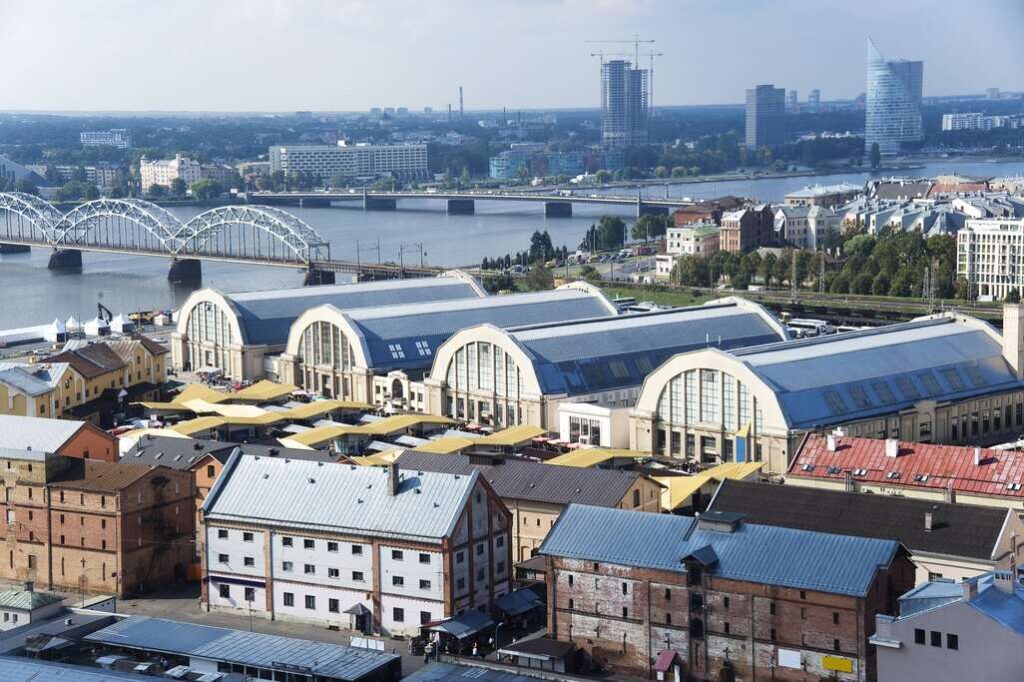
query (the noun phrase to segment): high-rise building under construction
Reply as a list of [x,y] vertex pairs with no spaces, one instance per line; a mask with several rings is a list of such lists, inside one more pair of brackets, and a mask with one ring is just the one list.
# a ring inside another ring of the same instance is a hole
[[616,146],[631,146],[648,143],[648,70],[644,69],[634,68],[631,62],[624,60],[611,60],[602,63],[601,72],[602,100],[602,139],[605,144]]

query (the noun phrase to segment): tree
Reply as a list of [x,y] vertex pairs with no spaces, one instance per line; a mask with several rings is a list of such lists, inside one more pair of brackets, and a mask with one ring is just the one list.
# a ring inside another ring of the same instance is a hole
[[554,280],[552,272],[547,266],[542,263],[538,262],[531,267],[524,280],[524,286],[529,291],[540,291],[552,289],[554,285]]
[[331,187],[338,188],[346,187],[348,183],[348,177],[345,175],[340,173],[333,176],[330,183]]
[[593,266],[589,264],[585,264],[580,268],[579,275],[580,278],[587,281],[600,281],[602,277],[599,271]]
[[1003,300],[1007,303],[1015,304],[1020,303],[1021,298],[1020,295],[1020,291],[1015,287],[1008,291],[1006,295]]
[[550,236],[546,230],[543,233],[536,231],[532,234],[530,243],[529,256],[529,262],[532,263],[538,261],[546,261],[555,254],[555,250],[552,244]]
[[496,294],[502,291],[510,291],[516,289],[515,281],[511,274],[506,271],[493,276],[484,277],[482,281],[484,287],[487,292],[491,294]]
[[872,294],[875,295],[883,296],[888,294],[890,289],[890,277],[884,272],[879,272],[874,279],[872,286]]
[[184,180],[180,178],[176,178],[171,181],[170,188],[170,194],[177,198],[181,198],[185,196],[187,191],[187,186]]
[[870,164],[873,169],[877,169],[881,164],[881,156],[879,144],[876,142],[871,144],[869,159]]
[[471,176],[470,171],[468,166],[463,166],[460,176],[460,184],[465,185],[470,184],[471,180]]
[[31,181],[26,178],[19,178],[15,183],[14,187],[15,191],[33,195],[39,195],[39,188]]
[[656,178],[665,178],[669,176],[669,171],[667,167],[663,165],[659,165],[654,170],[654,174]]
[[600,250],[607,250],[620,248],[624,244],[626,225],[622,218],[615,216],[604,215],[600,218],[597,225],[597,242]]
[[683,255],[678,258],[673,268],[671,279],[681,285],[707,287],[711,285],[711,278],[709,265],[703,257],[692,255]]
[[162,185],[153,183],[148,189],[147,194],[149,198],[160,198],[165,197],[167,193],[167,189]]
[[220,195],[223,190],[219,183],[210,178],[203,178],[193,183],[191,187],[192,195],[197,199],[203,201],[208,201]]
[[768,252],[761,261],[759,267],[759,273],[764,283],[765,287],[770,288],[775,278],[775,270],[777,258],[775,254]]
[[612,178],[612,176],[610,172],[606,170],[600,170],[595,173],[594,178],[596,182],[602,184],[610,182]]

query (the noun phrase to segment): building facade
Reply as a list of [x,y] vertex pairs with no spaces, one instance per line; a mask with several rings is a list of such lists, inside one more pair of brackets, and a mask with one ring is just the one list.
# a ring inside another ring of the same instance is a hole
[[180,154],[176,154],[173,159],[149,159],[144,156],[140,160],[140,183],[143,189],[147,190],[154,185],[169,188],[175,180],[182,180],[187,187],[202,177],[200,163]]
[[765,246],[771,246],[774,242],[774,213],[770,205],[759,205],[752,207],[739,209],[722,215],[719,237],[719,246],[720,250],[736,253],[740,253]]
[[746,123],[745,142],[749,150],[780,145],[786,140],[785,97],[785,89],[777,88],[770,84],[756,86],[746,91]]
[[203,603],[207,609],[249,613],[265,618],[338,625],[368,633],[418,635],[421,625],[455,616],[469,609],[485,608],[510,590],[510,514],[483,478],[475,473],[466,476],[420,472],[400,472],[397,465],[386,468],[363,467],[233,455],[203,506],[205,533]]
[[923,138],[921,110],[923,75],[923,62],[900,60],[887,61],[869,37],[867,56],[866,114],[865,127],[865,151],[869,153],[876,143],[882,155],[894,155],[899,153],[904,143],[920,142]]
[[330,304],[342,310],[409,303],[486,297],[486,293],[472,277],[457,271],[448,271],[443,277],[308,287],[265,292],[246,292],[229,294],[208,288],[194,291],[178,310],[176,330],[171,335],[172,365],[179,371],[206,367],[220,369],[225,377],[240,380],[261,378],[264,374],[264,357],[284,351],[292,324],[305,310],[321,305]]
[[720,679],[817,681],[824,678],[847,681],[875,679],[874,651],[866,639],[874,630],[876,613],[894,614],[896,597],[913,583],[913,566],[897,542],[811,532],[745,523],[736,516],[711,512],[697,518],[571,505],[551,530],[540,552],[549,559],[547,574],[548,637],[573,643],[595,662],[619,672],[649,678],[656,663],[672,662],[684,679]]
[[1024,291],[1024,219],[1008,218],[1004,219],[968,219],[964,228],[957,233],[957,275],[965,279],[970,286],[970,296],[978,300],[1004,300],[1012,290],[1019,295]]
[[95,146],[104,146],[125,149],[131,148],[132,142],[130,133],[125,129],[112,129],[104,131],[84,131],[80,133],[80,142],[84,147]]
[[348,145],[341,142],[337,145],[295,145],[269,147],[270,172],[281,171],[285,173],[302,172],[318,175],[325,181],[337,175],[349,177],[367,177],[387,175],[403,179],[424,179],[428,172],[426,144],[377,145],[367,144]]
[[646,143],[648,139],[648,71],[634,66],[631,62],[623,60],[602,61],[601,70],[602,113],[602,140],[604,144],[612,146],[632,146]]
[[1002,336],[988,324],[965,315],[944,314],[874,329],[730,351],[707,349],[677,355],[648,376],[636,402],[631,421],[631,449],[703,461],[767,461],[767,473],[784,474],[805,433],[841,427],[850,435],[875,438],[896,437],[906,441],[941,443],[998,443],[1018,434],[1017,405],[1024,402],[1024,344],[1021,307],[1007,305]]

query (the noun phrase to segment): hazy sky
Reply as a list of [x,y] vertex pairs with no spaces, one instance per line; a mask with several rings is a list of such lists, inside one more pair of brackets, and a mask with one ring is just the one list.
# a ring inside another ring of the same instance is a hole
[[566,0],[0,0],[0,41],[5,59],[0,109],[71,110],[361,110],[373,106],[457,106],[457,86],[464,85],[467,109],[599,106],[598,51],[633,51],[628,44],[588,44],[586,40],[631,38],[634,33],[656,40],[655,104],[701,104],[741,102],[745,88],[764,81],[799,90],[802,101],[810,88],[820,87],[823,99],[851,98],[864,90],[865,38],[872,35],[886,56],[925,60],[925,95],[975,93],[990,87],[1024,91],[1024,0]]

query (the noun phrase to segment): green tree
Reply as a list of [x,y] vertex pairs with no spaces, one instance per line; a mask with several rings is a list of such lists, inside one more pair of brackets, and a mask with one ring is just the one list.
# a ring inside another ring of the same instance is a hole
[[1006,295],[1003,300],[1007,303],[1017,304],[1021,301],[1020,291],[1015,287],[1008,291]]
[[871,168],[876,169],[880,167],[881,163],[881,156],[879,144],[876,142],[871,145],[869,156],[869,161]]
[[330,183],[332,188],[342,188],[348,186],[348,177],[345,175],[340,173],[333,176]]
[[527,273],[524,279],[524,286],[529,291],[540,291],[552,289],[554,285],[554,278],[550,268],[540,262],[533,265]]
[[544,232],[536,231],[531,235],[529,254],[529,261],[532,263],[538,261],[546,261],[554,255],[555,251],[549,233],[545,230]]
[[879,272],[875,277],[872,283],[871,294],[876,295],[883,296],[888,294],[891,286],[889,276],[884,272]]
[[834,277],[831,281],[829,288],[830,293],[837,294],[845,294],[850,292],[850,280],[846,273],[840,273]]
[[589,264],[584,264],[579,271],[579,277],[584,280],[593,282],[594,281],[601,281],[601,274],[595,267]]
[[180,178],[175,178],[170,185],[170,193],[174,198],[179,198],[186,196],[187,186],[184,180]]
[[777,256],[773,253],[768,252],[760,262],[758,271],[766,287],[770,288],[775,279]]
[[487,292],[491,294],[496,294],[502,291],[513,291],[516,287],[515,281],[510,272],[504,271],[494,275],[485,277],[482,281],[484,287]]
[[631,228],[631,236],[634,241],[646,241],[657,238],[665,234],[666,226],[666,221],[665,217],[648,214],[640,216]]
[[597,225],[597,238],[601,249],[605,250],[621,248],[625,240],[626,225],[621,217],[605,215],[600,218]]
[[608,183],[612,180],[612,176],[610,172],[606,170],[598,170],[594,176],[595,182],[602,184]]
[[39,195],[39,190],[35,183],[26,178],[19,178],[14,184],[14,191],[34,195]]
[[667,167],[663,165],[659,165],[654,170],[654,174],[656,178],[665,178],[669,176],[669,171]]
[[464,166],[462,169],[459,180],[461,185],[469,185],[471,182],[471,176],[470,171],[468,166]]
[[671,279],[678,284],[685,286],[695,286],[708,287],[711,283],[710,269],[706,260],[702,257],[691,255],[683,255],[678,258],[672,270]]
[[681,178],[686,177],[687,173],[687,168],[683,166],[674,166],[671,171],[671,178]]
[[220,195],[223,190],[219,183],[210,178],[202,178],[194,182],[191,186],[192,195],[197,199],[203,201],[208,201]]
[[147,192],[147,197],[154,199],[165,197],[167,193],[167,189],[162,185],[153,183],[148,189]]
[[862,295],[867,295],[872,293],[873,282],[873,278],[868,272],[862,272],[853,279],[850,284],[850,293]]

